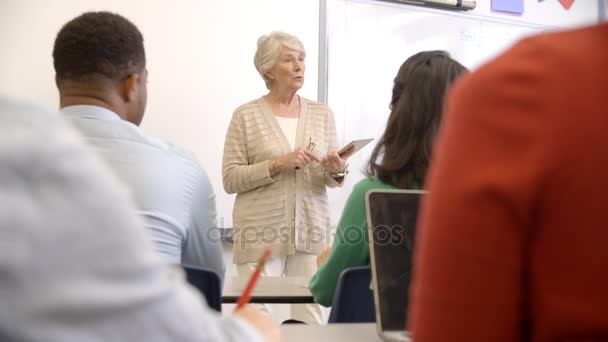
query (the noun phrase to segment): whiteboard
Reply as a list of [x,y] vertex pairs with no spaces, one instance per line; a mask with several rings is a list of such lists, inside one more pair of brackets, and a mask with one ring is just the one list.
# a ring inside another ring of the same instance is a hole
[[[560,27],[530,23],[530,16],[525,21],[510,17],[506,20],[493,17],[379,1],[367,0],[328,0],[326,9],[327,63],[327,103],[335,113],[340,144],[356,139],[377,138],[371,145],[349,159],[349,173],[342,188],[329,191],[332,227],[339,221],[344,204],[354,185],[365,177],[363,172],[376,142],[383,132],[389,113],[389,106],[394,78],[400,65],[410,56],[423,50],[446,50],[456,59],[472,71],[502,52],[521,38],[546,31],[556,30]],[[579,2],[577,22],[597,20],[597,3]],[[560,10],[556,1],[550,9],[554,11]],[[539,4],[535,0],[533,5],[548,6]]]

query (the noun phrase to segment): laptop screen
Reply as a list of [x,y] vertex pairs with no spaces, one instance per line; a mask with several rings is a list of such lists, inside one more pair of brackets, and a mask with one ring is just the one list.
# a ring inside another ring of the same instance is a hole
[[371,266],[375,293],[376,317],[382,331],[405,330],[408,301],[408,295],[412,266],[412,253],[418,209],[423,191],[398,190],[394,191],[376,190],[368,193],[366,201],[370,239]]

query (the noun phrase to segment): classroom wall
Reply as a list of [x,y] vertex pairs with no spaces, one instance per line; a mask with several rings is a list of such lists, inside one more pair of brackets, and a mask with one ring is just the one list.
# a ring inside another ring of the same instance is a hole
[[226,129],[234,109],[241,104],[265,94],[266,89],[252,62],[258,37],[273,30],[283,30],[299,37],[308,51],[306,80],[300,94],[311,99],[317,99],[318,51],[318,1],[306,0],[177,0],[173,1],[115,0],[0,0],[0,41],[2,45],[0,56],[0,92],[22,98],[52,108],[58,108],[58,96],[55,88],[51,54],[55,35],[63,24],[84,11],[93,10],[108,10],[122,14],[134,22],[144,35],[149,71],[149,84],[148,105],[142,127],[147,133],[167,140],[192,150],[207,170],[216,191],[220,225],[230,227],[233,198],[223,191],[221,176],[221,159]]
[[[2,45],[0,56],[0,92],[29,100],[44,106],[58,108],[58,98],[54,83],[51,53],[54,38],[63,23],[86,10],[108,10],[120,13],[132,20],[144,34],[150,75],[148,106],[142,127],[148,133],[192,150],[207,170],[216,191],[220,226],[230,227],[234,196],[224,193],[221,178],[221,160],[225,131],[233,111],[238,105],[264,94],[266,90],[252,63],[256,40],[259,36],[274,30],[283,30],[299,36],[308,50],[306,80],[300,94],[311,99],[317,99],[318,82],[319,20],[319,7],[327,2],[344,2],[340,0],[224,0],[177,0],[170,2],[134,0],[129,1],[109,0],[0,0],[0,41]],[[554,27],[572,27],[597,21],[599,1],[594,0],[577,0],[569,11],[565,11],[556,0],[525,0],[525,10],[521,16],[493,13],[490,8],[490,0],[478,0],[476,9],[462,14],[476,16],[486,16],[514,22],[531,23]],[[330,190],[332,224],[336,223],[352,184],[361,177],[359,170],[366,156],[362,155],[351,163],[351,173],[343,189]],[[340,143],[355,136],[348,126],[348,117],[341,105],[329,102],[336,115]],[[333,73],[333,77],[347,77],[356,72],[357,68],[371,69],[375,66],[362,63],[349,68],[321,70],[321,76]],[[380,125],[384,123],[386,106],[382,106],[383,114],[371,121]],[[357,79],[357,84],[367,84],[366,80]],[[390,65],[385,61],[374,61],[380,65]],[[344,56],[343,64],[349,61],[349,56]]]

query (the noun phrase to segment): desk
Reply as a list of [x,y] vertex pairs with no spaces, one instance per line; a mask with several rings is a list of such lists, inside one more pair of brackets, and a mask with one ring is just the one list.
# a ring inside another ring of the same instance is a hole
[[[250,303],[315,303],[308,287],[309,278],[303,277],[269,277],[261,276],[258,280],[251,296]],[[249,279],[240,277],[225,277],[222,299],[223,303],[236,303],[238,299],[241,295]]]
[[315,325],[293,324],[281,325],[282,340],[290,342],[331,341],[343,341],[356,342],[363,341],[367,342],[382,341],[376,331],[376,323],[349,323],[347,324],[330,324],[323,326]]

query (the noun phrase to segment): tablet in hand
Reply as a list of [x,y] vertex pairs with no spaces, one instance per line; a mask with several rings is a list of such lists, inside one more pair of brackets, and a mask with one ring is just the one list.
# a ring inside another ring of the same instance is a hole
[[350,142],[350,143],[346,145],[337,152],[340,157],[341,157],[352,147],[354,147],[354,151],[352,151],[351,155],[358,151],[372,141],[374,139],[363,139],[359,140],[354,140]]

